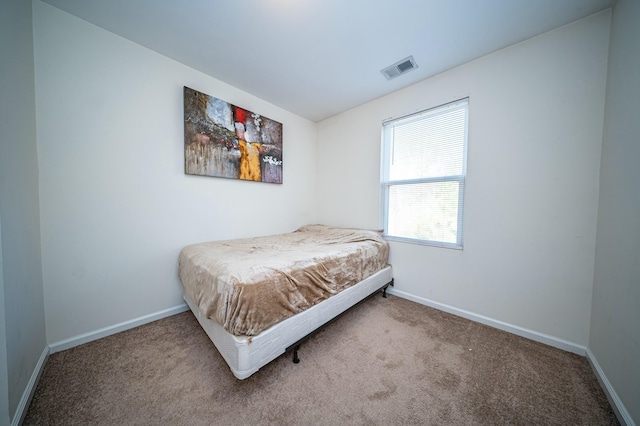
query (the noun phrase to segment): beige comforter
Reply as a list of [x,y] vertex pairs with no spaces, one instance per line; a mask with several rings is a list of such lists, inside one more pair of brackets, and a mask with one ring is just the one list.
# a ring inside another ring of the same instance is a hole
[[373,231],[330,227],[321,225],[307,225],[292,233],[263,237],[202,243],[184,247],[179,256],[179,276],[187,295],[194,301],[205,316],[218,322],[230,333],[237,335],[256,335],[274,324],[308,308],[377,272],[388,265],[389,246],[379,232]]

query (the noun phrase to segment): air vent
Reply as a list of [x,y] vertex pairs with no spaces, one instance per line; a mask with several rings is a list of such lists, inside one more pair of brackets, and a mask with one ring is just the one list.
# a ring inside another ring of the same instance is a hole
[[381,73],[389,80],[399,76],[400,75],[410,71],[418,67],[415,61],[412,56],[409,56],[382,70],[381,69]]

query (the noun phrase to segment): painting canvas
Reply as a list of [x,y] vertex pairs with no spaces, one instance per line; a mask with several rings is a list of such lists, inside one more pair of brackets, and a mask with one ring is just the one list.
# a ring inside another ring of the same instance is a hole
[[261,115],[184,86],[184,122],[185,174],[191,174],[282,184],[282,124]]

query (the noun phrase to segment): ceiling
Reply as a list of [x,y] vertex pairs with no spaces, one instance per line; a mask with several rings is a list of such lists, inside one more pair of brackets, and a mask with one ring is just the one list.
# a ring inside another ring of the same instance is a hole
[[[352,0],[43,0],[49,4],[312,121],[319,121],[497,50],[610,7],[615,0],[408,0],[394,1]],[[412,54],[419,68],[391,80],[385,79],[380,70]]]

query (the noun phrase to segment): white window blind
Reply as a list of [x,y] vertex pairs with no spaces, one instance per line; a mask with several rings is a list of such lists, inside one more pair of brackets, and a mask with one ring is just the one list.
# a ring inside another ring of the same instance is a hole
[[461,249],[463,245],[463,207],[466,172],[466,162],[468,123],[468,98],[417,113],[384,122],[383,127],[382,169],[383,217],[385,234],[388,238]]

